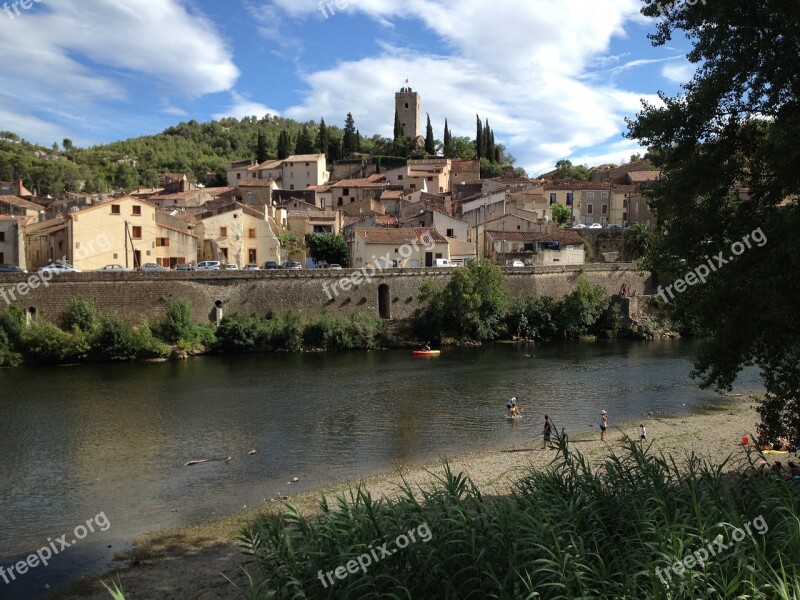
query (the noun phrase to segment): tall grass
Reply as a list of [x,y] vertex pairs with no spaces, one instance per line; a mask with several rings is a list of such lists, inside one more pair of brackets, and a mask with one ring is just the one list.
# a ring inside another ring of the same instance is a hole
[[[565,438],[561,437],[559,459],[544,471],[530,470],[506,497],[485,497],[467,477],[452,472],[447,463],[437,485],[414,494],[406,484],[397,500],[374,499],[361,487],[329,503],[322,499],[318,517],[307,519],[291,505],[281,516],[264,517],[243,531],[240,541],[245,552],[254,556],[259,572],[246,596],[250,598],[534,598],[557,599],[598,598],[745,598],[797,600],[800,596],[800,521],[798,517],[800,486],[755,471],[743,461],[731,474],[731,464],[711,465],[692,455],[683,465],[630,443],[621,456],[610,456],[599,469],[592,470],[581,455],[570,451]],[[367,552],[368,547],[390,541],[421,523],[428,523],[433,538],[427,543],[416,543],[370,566],[368,572],[352,574],[325,587],[318,577]],[[731,547],[697,567],[663,581],[657,574],[710,543],[720,534]],[[761,516],[769,529],[732,543],[731,532]]]

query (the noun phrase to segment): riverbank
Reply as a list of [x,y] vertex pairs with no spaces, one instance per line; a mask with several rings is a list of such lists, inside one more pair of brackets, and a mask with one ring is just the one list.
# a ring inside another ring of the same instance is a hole
[[[235,543],[242,527],[251,522],[260,514],[276,513],[283,509],[283,503],[273,502],[252,510],[210,523],[158,532],[137,540],[133,550],[120,558],[119,577],[129,598],[187,598],[220,599],[237,598],[237,593],[223,575],[240,584],[246,581],[241,568],[247,562]],[[705,413],[688,417],[666,418],[650,417],[645,422],[652,451],[670,455],[679,462],[690,452],[717,464],[733,453],[742,459],[741,437],[754,433],[758,418],[753,398],[737,398],[723,400],[718,407]],[[530,442],[484,452],[461,455],[448,459],[454,472],[464,471],[485,494],[507,495],[516,478],[528,467],[544,468],[557,456],[553,450],[541,450],[540,423],[534,422],[523,425],[530,429]],[[621,451],[627,437],[638,440],[639,422],[612,427],[606,435],[606,442],[599,442],[599,432],[589,432],[570,439],[572,446],[595,465],[611,452]],[[414,488],[427,485],[442,473],[441,462],[381,474],[364,480],[364,487],[377,497],[395,495],[403,479]],[[320,495],[330,496],[347,491],[353,486],[352,481],[292,496],[290,500],[305,514],[312,515],[316,512]],[[74,599],[108,600],[109,596],[98,579],[83,582],[53,597],[59,600]],[[110,573],[101,579],[108,582],[115,573]]]

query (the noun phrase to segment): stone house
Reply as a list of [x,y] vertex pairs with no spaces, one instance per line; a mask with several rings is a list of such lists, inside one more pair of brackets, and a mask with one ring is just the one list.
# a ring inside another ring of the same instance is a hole
[[584,241],[575,231],[558,229],[554,231],[544,233],[540,232],[502,231],[490,230],[486,232],[485,241],[485,255],[493,264],[504,266],[509,260],[520,260],[528,266],[550,266],[583,265],[585,260]]
[[349,243],[350,267],[355,268],[372,267],[389,268],[406,268],[433,267],[435,259],[451,259],[448,241],[434,228],[378,228],[356,228],[352,239]]
[[251,263],[261,265],[268,261],[283,262],[285,257],[280,243],[281,229],[276,220],[280,212],[268,207],[263,210],[235,202],[205,213],[201,220],[204,227],[204,241],[202,251],[203,260],[217,260],[242,267]]

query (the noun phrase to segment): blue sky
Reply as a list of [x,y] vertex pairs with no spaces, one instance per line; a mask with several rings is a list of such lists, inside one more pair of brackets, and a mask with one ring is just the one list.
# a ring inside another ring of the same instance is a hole
[[319,0],[30,0],[29,10],[8,1],[0,15],[0,127],[47,146],[66,137],[83,146],[155,133],[186,119],[205,121],[230,116],[276,114],[304,121],[320,119],[342,126],[346,112],[352,112],[361,134],[392,135],[394,94],[406,81],[421,94],[423,113],[429,113],[438,139],[446,116],[454,135],[474,136],[475,113],[489,119],[497,138],[533,176],[548,169],[562,157],[591,165],[625,160],[640,148],[622,137],[625,117],[637,113],[642,97],[654,102],[660,89],[674,96],[694,71],[684,57],[689,45],[682,39],[665,48],[653,48],[646,36],[656,24],[640,15],[641,0],[334,0],[321,10]]

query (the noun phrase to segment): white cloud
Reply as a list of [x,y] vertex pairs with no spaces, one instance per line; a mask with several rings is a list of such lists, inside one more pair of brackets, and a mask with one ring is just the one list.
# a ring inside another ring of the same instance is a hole
[[[81,119],[97,110],[106,114],[114,111],[110,103],[134,103],[136,93],[145,94],[149,88],[156,94],[191,98],[231,89],[239,77],[239,72],[232,60],[230,49],[209,20],[193,12],[178,0],[127,0],[123,2],[108,0],[60,0],[42,3],[13,20],[0,18],[0,77],[6,90],[13,90],[20,106],[32,107],[42,116],[37,120],[52,119],[52,128],[57,129],[63,121]],[[40,141],[33,132],[42,128],[28,130],[23,122],[14,125],[21,135]]]
[[671,82],[679,84],[688,83],[692,78],[696,69],[692,64],[684,61],[680,64],[671,64],[664,66],[661,72],[662,76]]
[[[339,124],[351,110],[361,131],[391,136],[394,94],[407,76],[422,98],[422,130],[426,111],[431,115],[436,137],[441,139],[443,122],[446,116],[454,135],[474,137],[476,112],[489,120],[498,141],[505,144],[519,163],[533,172],[581,149],[616,143],[624,127],[624,117],[640,109],[639,94],[616,88],[609,78],[599,79],[589,73],[599,65],[616,62],[626,54],[608,57],[612,37],[625,35],[625,23],[638,17],[640,0],[572,0],[566,3],[553,0],[499,0],[489,3],[484,0],[409,0],[401,3],[391,0],[348,0],[346,13],[362,13],[378,22],[419,21],[442,41],[435,51],[423,52],[384,44],[379,55],[342,62],[329,69],[300,74],[308,88],[301,103],[284,111],[284,115],[302,120],[324,118]],[[318,0],[274,0],[270,6],[281,8],[288,17],[299,19],[298,28],[309,18],[321,18]],[[348,16],[341,11],[325,20],[328,27],[345,27]],[[652,61],[630,61],[614,70],[629,69]]]
[[275,116],[279,115],[278,111],[260,103],[251,100],[238,92],[234,90],[231,93],[232,104],[222,112],[213,115],[214,120],[219,120],[228,117],[234,117],[240,119],[253,116],[262,117],[268,114]]

